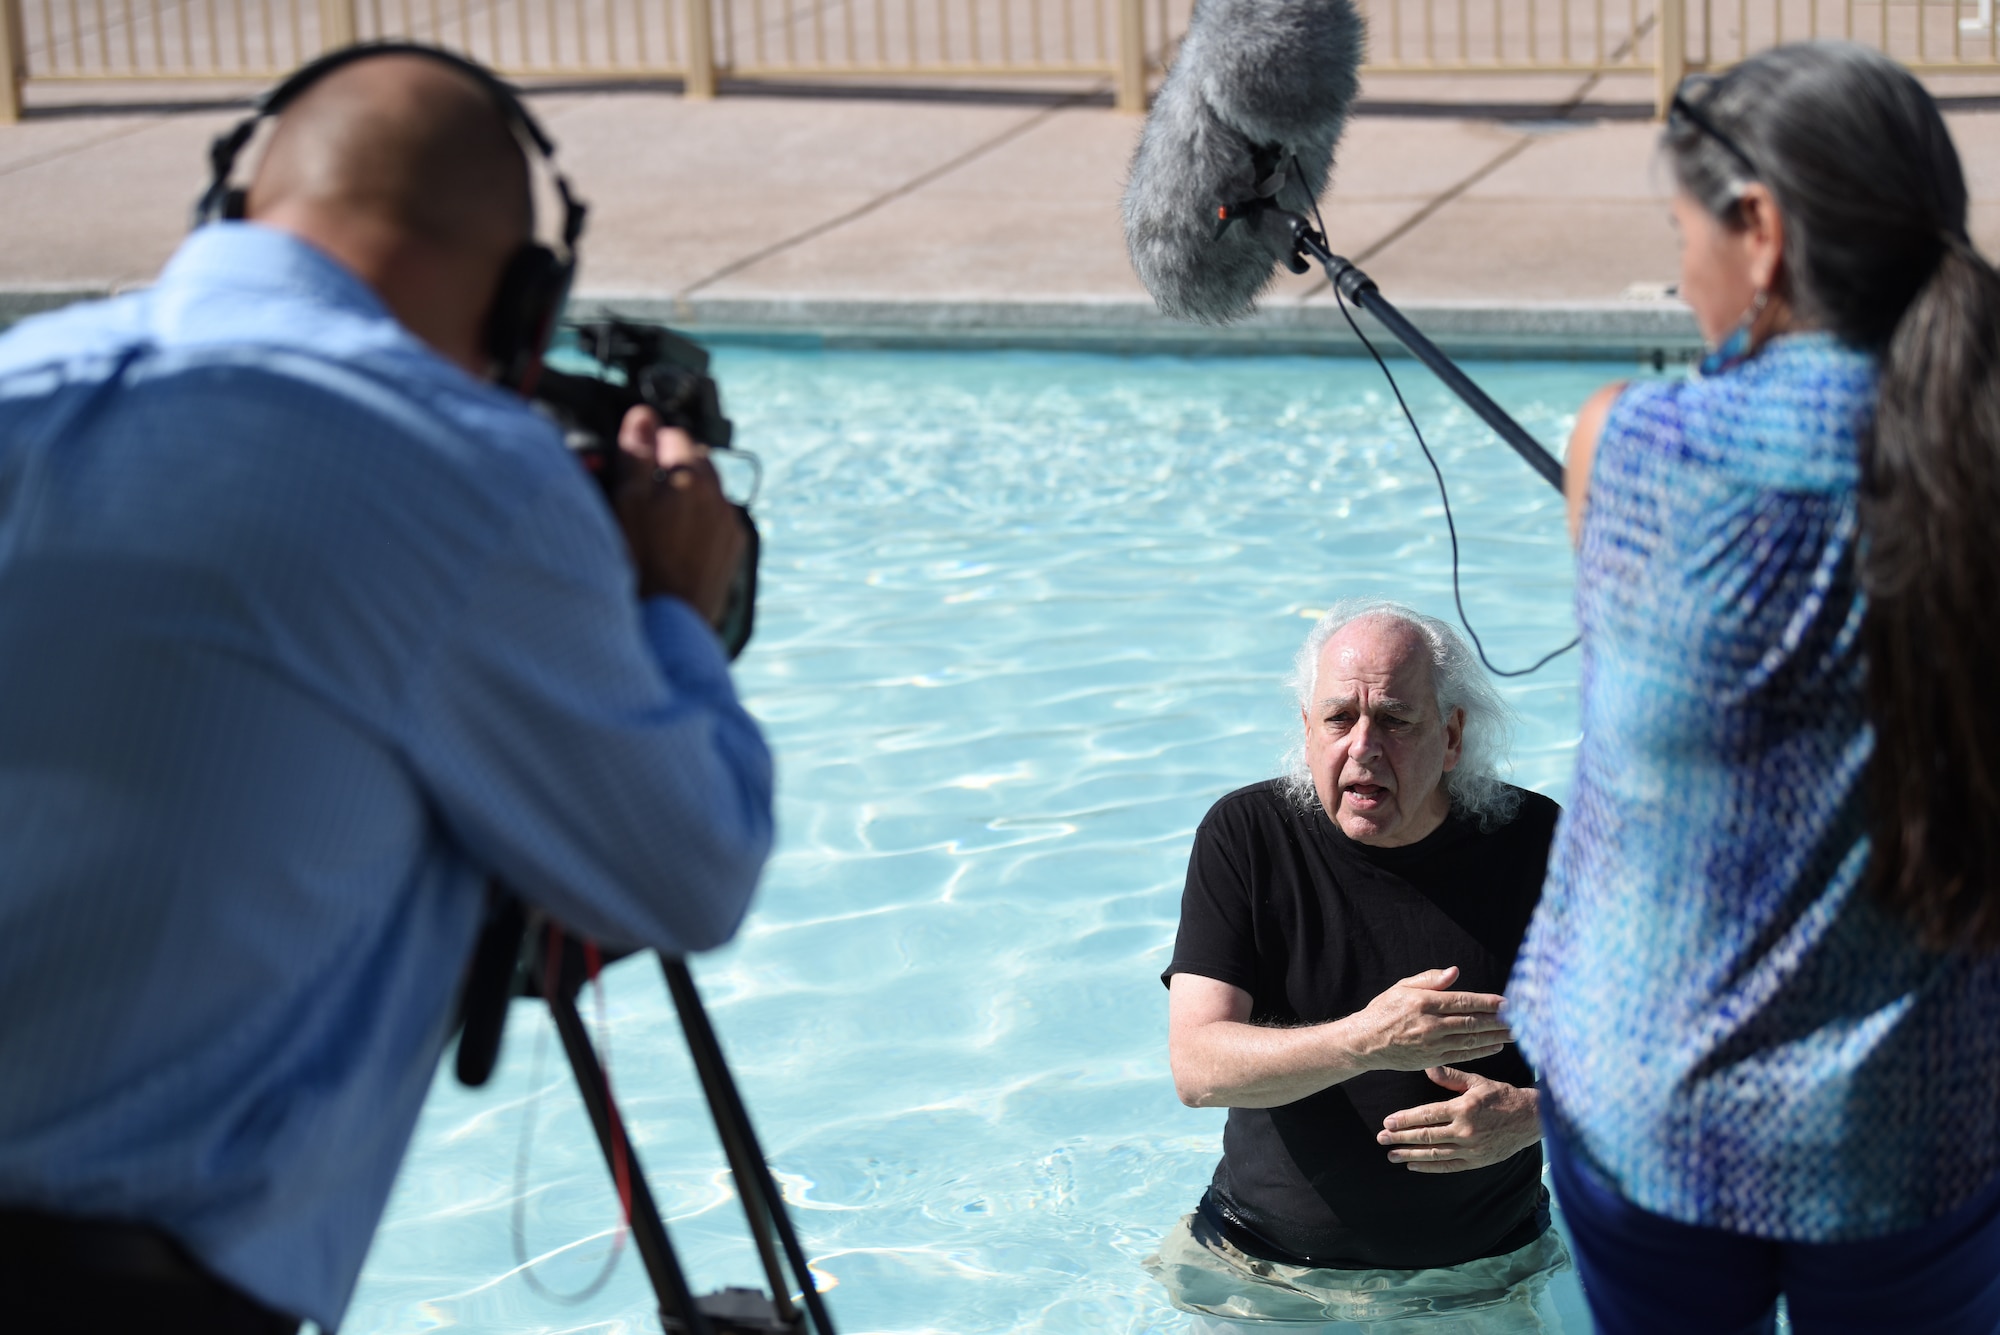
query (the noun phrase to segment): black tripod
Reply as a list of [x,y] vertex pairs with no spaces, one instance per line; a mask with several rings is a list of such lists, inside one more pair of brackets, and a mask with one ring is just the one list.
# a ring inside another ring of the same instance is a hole
[[[660,957],[699,1078],[733,1174],[771,1292],[733,1287],[696,1297],[683,1273],[575,1001],[603,959],[596,950],[502,891],[482,932],[467,979],[456,1071],[462,1083],[477,1088],[491,1076],[510,1000],[517,995],[544,997],[608,1166],[628,1208],[633,1238],[659,1303],[664,1331],[671,1335],[805,1335],[808,1319],[813,1335],[836,1335],[691,975],[680,958]],[[796,1287],[803,1307],[790,1297]]]

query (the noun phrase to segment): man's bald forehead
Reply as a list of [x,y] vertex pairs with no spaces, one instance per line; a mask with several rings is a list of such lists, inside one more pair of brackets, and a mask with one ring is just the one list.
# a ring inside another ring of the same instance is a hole
[[372,214],[391,224],[443,244],[472,243],[505,235],[525,239],[533,228],[527,159],[508,114],[490,87],[469,72],[438,59],[410,53],[390,53],[358,60],[334,70],[302,91],[280,114],[277,129],[252,184],[251,216],[284,201],[301,198],[356,214]]
[[1371,612],[1355,618],[1330,636],[1322,648],[1316,668],[1315,697],[1318,693],[1318,678],[1330,668],[1337,671],[1373,660],[1372,666],[1394,673],[1414,670],[1428,695],[1435,697],[1435,683],[1430,642],[1421,629],[1405,619],[1386,612]]
[[1384,612],[1371,612],[1355,618],[1329,637],[1323,653],[1332,652],[1338,657],[1351,657],[1362,652],[1384,652],[1400,661],[1419,658],[1428,669],[1430,661],[1429,644],[1421,630],[1403,618]]

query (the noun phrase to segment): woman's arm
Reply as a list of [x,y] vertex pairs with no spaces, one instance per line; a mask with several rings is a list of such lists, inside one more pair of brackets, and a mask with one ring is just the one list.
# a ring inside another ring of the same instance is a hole
[[1580,544],[1582,524],[1587,501],[1592,464],[1596,448],[1613,402],[1626,387],[1626,382],[1616,382],[1605,386],[1592,395],[1581,408],[1569,443],[1565,463],[1564,487],[1567,505],[1568,524],[1573,543]]

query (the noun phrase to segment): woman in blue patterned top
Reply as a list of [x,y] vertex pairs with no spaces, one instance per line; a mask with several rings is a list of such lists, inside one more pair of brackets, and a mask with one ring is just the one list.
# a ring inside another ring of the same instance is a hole
[[1900,65],[1860,47],[1818,43],[1780,48],[1681,89],[1665,134],[1682,247],[1682,292],[1715,351],[1690,381],[1610,387],[1581,413],[1569,466],[1584,650],[1580,768],[1543,897],[1508,993],[1519,1043],[1542,1075],[1550,1159],[1594,1315],[1606,1331],[1768,1332],[1782,1292],[1797,1331],[1994,1331],[2000,1322],[2000,772],[2000,278],[1967,240],[1967,187],[1932,99]]

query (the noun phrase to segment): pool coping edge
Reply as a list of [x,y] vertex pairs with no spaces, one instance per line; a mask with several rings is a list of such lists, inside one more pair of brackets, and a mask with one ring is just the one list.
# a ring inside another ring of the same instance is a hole
[[[1085,350],[1115,353],[1204,354],[1355,354],[1363,350],[1334,302],[1284,300],[1268,304],[1243,321],[1222,328],[1170,321],[1145,299],[1021,300],[933,300],[805,295],[687,298],[648,292],[583,291],[569,305],[572,319],[615,315],[670,323],[693,335],[728,342],[767,342],[832,348]],[[1690,311],[1674,301],[1529,302],[1411,300],[1400,305],[1416,326],[1452,355],[1683,361],[1700,350],[1700,338]],[[109,293],[103,285],[0,286],[0,328],[30,315]],[[1402,349],[1364,314],[1360,322],[1386,355]]]

